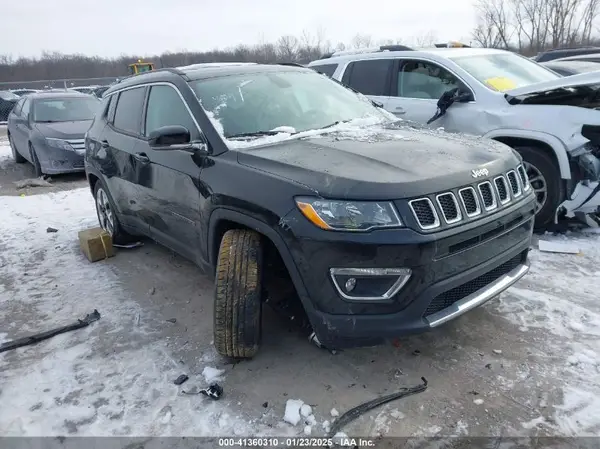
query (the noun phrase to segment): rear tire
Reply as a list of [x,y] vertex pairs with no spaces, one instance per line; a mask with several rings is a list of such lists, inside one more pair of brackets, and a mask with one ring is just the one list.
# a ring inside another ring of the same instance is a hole
[[38,158],[35,150],[32,144],[30,142],[29,146],[29,149],[35,176],[35,177],[39,178],[43,176],[44,174],[42,170],[41,165]]
[[543,229],[552,224],[554,220],[556,210],[559,205],[564,199],[564,184],[559,169],[551,157],[542,149],[534,147],[515,147],[515,149],[523,158],[523,164],[528,176],[531,185],[536,195],[536,199],[537,203],[536,208],[535,227],[538,229]]
[[21,164],[27,162],[25,158],[19,153],[18,152],[10,134],[8,135],[9,145],[11,149],[13,158],[16,163]]
[[94,186],[94,197],[97,215],[100,226],[103,229],[111,236],[113,243],[120,244],[124,244],[131,243],[134,239],[134,237],[124,231],[119,221],[114,204],[111,197],[107,194],[108,190],[99,179]]
[[258,351],[261,338],[262,292],[261,286],[262,280],[262,248],[260,235],[253,231],[240,229],[226,231],[221,241],[217,264],[215,283],[214,318],[214,344],[218,353],[224,356],[234,358],[252,358]]

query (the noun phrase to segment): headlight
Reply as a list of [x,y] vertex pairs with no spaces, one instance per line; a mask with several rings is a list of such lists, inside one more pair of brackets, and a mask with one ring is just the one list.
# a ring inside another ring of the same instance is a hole
[[46,138],[47,145],[57,148],[69,151],[74,151],[74,150],[70,144],[64,140],[60,139],[50,138]]
[[306,218],[321,229],[345,231],[367,231],[373,229],[395,227],[401,227],[402,223],[392,203],[387,201],[379,202],[342,201],[301,197],[296,199],[296,204]]

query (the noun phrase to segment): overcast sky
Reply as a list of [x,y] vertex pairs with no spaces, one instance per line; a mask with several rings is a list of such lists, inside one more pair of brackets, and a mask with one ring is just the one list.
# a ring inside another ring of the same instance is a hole
[[406,43],[413,36],[424,35],[433,30],[440,41],[468,39],[474,26],[475,14],[472,6],[473,0],[422,0],[413,3],[406,0],[127,0],[105,0],[93,3],[88,0],[3,0],[1,8],[3,21],[0,42],[0,54],[11,54],[15,56],[39,56],[43,50],[106,56],[117,56],[121,54],[154,54],[166,51],[191,50],[206,50],[229,47],[239,44],[256,44],[262,40],[274,41],[283,34],[300,35],[304,29],[314,34],[320,26],[326,37],[334,44],[341,41],[348,43],[356,33],[371,35],[374,40],[402,38]]

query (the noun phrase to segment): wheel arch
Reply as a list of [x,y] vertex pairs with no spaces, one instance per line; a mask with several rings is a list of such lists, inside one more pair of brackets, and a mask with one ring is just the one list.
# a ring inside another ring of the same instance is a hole
[[210,266],[213,271],[216,266],[219,248],[222,237],[225,232],[231,229],[235,229],[244,228],[253,230],[269,241],[278,252],[286,268],[311,324],[314,316],[314,308],[310,300],[305,286],[299,272],[288,248],[282,237],[270,226],[262,221],[238,211],[222,208],[218,208],[212,212],[209,220],[208,241],[207,243],[208,259]]
[[489,138],[506,144],[514,148],[520,146],[527,146],[542,149],[550,155],[556,164],[563,180],[569,180],[572,178],[568,155],[566,149],[560,140],[554,136],[545,133],[517,130],[510,130],[502,129],[490,132],[482,137]]

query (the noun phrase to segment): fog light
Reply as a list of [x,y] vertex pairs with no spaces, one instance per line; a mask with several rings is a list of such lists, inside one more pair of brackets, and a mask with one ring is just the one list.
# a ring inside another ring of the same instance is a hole
[[330,268],[330,276],[336,289],[341,297],[348,300],[357,301],[389,301],[405,286],[411,277],[412,271],[407,268]]
[[346,281],[345,286],[345,288],[347,292],[351,292],[355,288],[356,284],[356,278],[350,278]]

